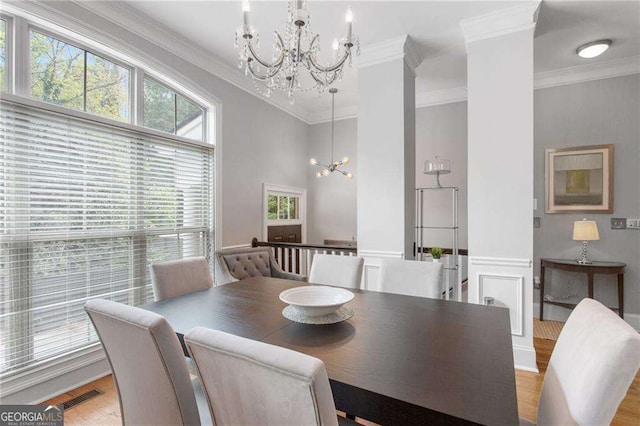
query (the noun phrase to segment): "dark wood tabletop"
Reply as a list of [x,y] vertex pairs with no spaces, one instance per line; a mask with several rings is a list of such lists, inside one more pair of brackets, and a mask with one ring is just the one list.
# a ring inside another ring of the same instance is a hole
[[283,290],[302,285],[298,282],[270,278],[256,277],[226,285],[142,306],[167,318],[183,344],[183,334],[195,326],[204,326],[291,349],[317,357],[325,363],[338,409],[380,424],[453,424],[468,423],[518,425],[515,377],[508,309],[353,289],[356,298],[349,304],[356,313],[348,321],[331,325],[307,325],[292,322],[281,315],[286,305],[277,298]]

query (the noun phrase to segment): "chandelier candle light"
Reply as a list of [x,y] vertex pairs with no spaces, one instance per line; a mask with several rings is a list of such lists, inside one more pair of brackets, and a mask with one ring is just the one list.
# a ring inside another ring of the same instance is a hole
[[[346,35],[340,39],[335,38],[332,45],[333,49],[332,63],[326,66],[321,65],[317,57],[320,51],[320,35],[312,33],[306,0],[289,0],[287,25],[283,36],[275,30],[272,59],[268,61],[260,57],[256,51],[259,46],[259,35],[255,28],[250,25],[250,6],[248,0],[244,0],[242,8],[243,12],[243,25],[236,30],[235,46],[240,49],[238,66],[256,82],[260,82],[264,85],[256,85],[256,89],[268,98],[274,90],[286,91],[292,104],[294,91],[308,91],[316,89],[320,95],[331,85],[342,78],[344,65],[352,60],[352,51],[355,46],[355,54],[359,56],[359,39],[352,33],[353,13],[349,7],[346,13]],[[310,86],[305,88],[301,82],[300,68],[306,69],[310,77]]]
[[321,167],[324,170],[316,173],[316,177],[319,178],[326,176],[335,171],[342,173],[345,176],[350,179],[353,177],[353,174],[339,169],[339,167],[349,162],[349,157],[344,157],[339,161],[333,161],[334,155],[334,138],[335,116],[335,95],[338,91],[335,87],[328,90],[332,96],[332,108],[331,131],[331,164],[327,165],[322,164],[314,158],[310,159],[310,165]]

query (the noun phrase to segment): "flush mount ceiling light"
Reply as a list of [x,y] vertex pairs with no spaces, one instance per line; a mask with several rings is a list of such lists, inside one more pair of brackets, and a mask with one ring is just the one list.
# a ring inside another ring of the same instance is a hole
[[334,138],[335,116],[335,94],[339,91],[335,88],[330,88],[329,91],[332,96],[332,107],[331,130],[331,163],[326,165],[321,163],[314,158],[310,159],[310,165],[322,168],[322,171],[316,173],[316,178],[321,178],[328,175],[333,172],[338,172],[350,179],[353,178],[353,173],[339,169],[339,167],[349,162],[348,157],[344,157],[340,160],[334,162]]
[[603,54],[610,46],[613,40],[607,39],[603,39],[584,44],[577,48],[576,52],[580,57],[588,59],[594,58]]

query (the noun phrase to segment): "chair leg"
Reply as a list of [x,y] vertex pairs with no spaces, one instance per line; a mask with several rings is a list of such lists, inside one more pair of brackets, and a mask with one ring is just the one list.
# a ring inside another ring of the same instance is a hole
[[345,413],[345,416],[347,419],[355,421],[356,417],[356,416],[351,414]]

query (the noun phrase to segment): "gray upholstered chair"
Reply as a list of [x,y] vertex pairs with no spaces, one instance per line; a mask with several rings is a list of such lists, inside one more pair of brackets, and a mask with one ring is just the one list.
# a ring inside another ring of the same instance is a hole
[[[185,342],[197,368],[210,407],[211,415],[217,426],[236,425],[338,425],[339,422],[325,366],[321,360],[298,352],[202,327],[196,327],[185,334]],[[341,417],[340,424],[354,424]]]
[[179,260],[160,263],[153,263],[149,265],[149,269],[154,293],[154,298],[156,301],[179,296],[185,294],[207,289],[213,287],[213,280],[207,259],[203,257],[193,257]]
[[379,285],[381,291],[385,292],[405,295],[440,299],[444,290],[443,283],[443,267],[442,263],[393,259],[384,259],[381,261]]
[[123,424],[157,424],[195,425],[204,424],[211,424],[211,418],[207,409],[207,404],[198,379],[190,380],[182,348],[174,331],[164,317],[145,310],[106,300],[97,299],[88,301],[85,308],[99,336],[111,367],[120,403]]
[[[592,299],[583,299],[572,312],[562,330],[552,353],[543,382],[537,412],[537,425],[601,425],[610,424],[640,365],[640,334],[604,305]],[[531,423],[521,418],[522,425]]]
[[348,288],[359,288],[361,281],[363,271],[364,259],[360,257],[350,256],[319,254],[315,254],[313,258],[311,269],[309,275],[309,282],[315,284],[323,284]]
[[262,276],[300,281],[306,281],[306,276],[283,271],[273,256],[272,250],[268,247],[258,247],[254,248],[248,248],[230,249],[218,251],[217,254],[221,275],[219,283],[224,284],[247,278],[258,276]]

